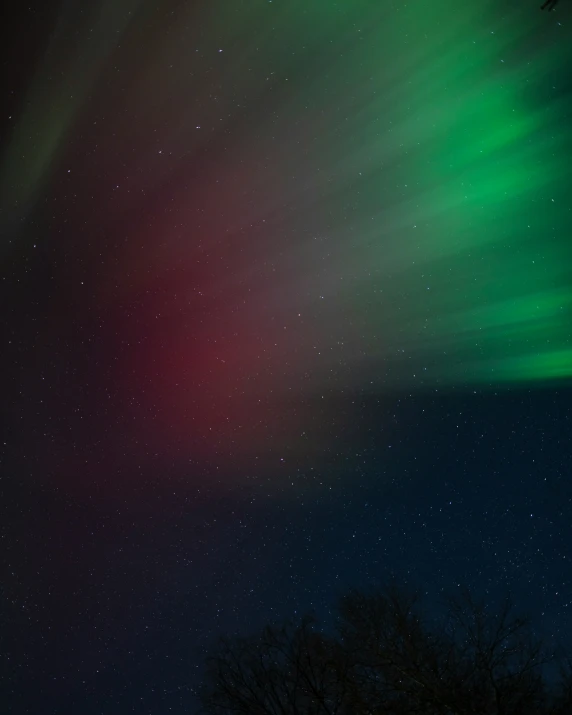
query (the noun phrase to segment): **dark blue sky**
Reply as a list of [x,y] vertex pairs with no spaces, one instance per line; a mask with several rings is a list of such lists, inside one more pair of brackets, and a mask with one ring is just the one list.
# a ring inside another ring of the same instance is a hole
[[[190,687],[196,683],[203,651],[218,633],[247,632],[269,622],[313,610],[327,623],[338,596],[350,588],[384,584],[392,575],[424,590],[432,603],[454,592],[459,583],[486,597],[492,605],[509,590],[518,608],[530,613],[537,629],[549,642],[571,642],[572,632],[570,484],[567,467],[571,446],[569,392],[544,390],[496,395],[466,395],[395,398],[390,412],[373,403],[363,409],[362,436],[339,462],[336,474],[324,473],[324,489],[304,489],[301,474],[290,488],[268,497],[206,488],[195,494],[185,492],[184,475],[167,477],[159,487],[152,475],[129,488],[106,486],[81,495],[37,480],[7,485],[3,499],[7,573],[4,581],[9,625],[4,634],[9,712],[163,712],[185,712]],[[394,415],[392,430],[378,427]]]

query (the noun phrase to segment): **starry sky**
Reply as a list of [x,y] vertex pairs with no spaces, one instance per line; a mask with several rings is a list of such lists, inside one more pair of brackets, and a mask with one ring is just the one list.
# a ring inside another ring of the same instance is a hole
[[2,418],[2,712],[35,715],[193,713],[203,651],[219,633],[243,632],[312,609],[327,622],[339,594],[396,576],[436,598],[463,584],[494,600],[509,589],[548,642],[572,642],[572,87],[572,3],[563,0],[548,14],[533,0],[432,0],[106,0],[38,2],[15,4],[3,33],[5,80],[0,159],[0,255],[3,332],[1,368]]

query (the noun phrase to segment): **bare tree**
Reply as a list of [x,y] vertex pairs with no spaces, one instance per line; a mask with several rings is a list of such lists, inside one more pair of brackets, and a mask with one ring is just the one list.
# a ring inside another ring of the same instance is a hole
[[204,712],[214,715],[238,714],[243,715],[341,715],[348,695],[348,679],[347,666],[338,643],[315,630],[315,620],[308,616],[296,627],[290,624],[279,627],[266,627],[260,635],[249,638],[221,639],[217,653],[208,659],[206,676],[201,695]]
[[297,626],[267,627],[260,635],[249,638],[222,639],[218,650],[209,660],[201,698],[206,715],[502,715],[564,715],[569,712],[572,699],[572,661],[563,659],[560,690],[549,695],[543,669],[553,658],[534,637],[528,620],[515,615],[510,600],[493,610],[485,602],[474,600],[469,593],[448,603],[445,619],[436,620],[425,613],[418,595],[392,585],[385,590],[368,593],[353,591],[340,600],[338,611],[337,636],[327,636],[317,630],[315,620],[308,616]]
[[541,712],[546,702],[546,695],[543,674],[544,666],[553,660],[553,654],[546,651],[540,641],[534,637],[529,620],[515,615],[512,601],[508,597],[496,612],[490,612],[484,601],[476,602],[467,591],[460,599],[450,602],[449,609],[452,625],[451,640],[457,645],[457,661],[463,666],[459,674],[463,676],[464,700],[475,699],[479,701],[480,712],[496,715],[531,715]]
[[418,595],[407,595],[392,586],[386,593],[367,596],[360,593],[351,594],[342,601],[340,631],[343,642],[352,653],[358,670],[359,690],[371,703],[405,701],[409,712],[413,706],[419,712],[467,715],[531,715],[546,712],[547,701],[542,668],[554,659],[533,636],[529,621],[514,615],[510,598],[496,611],[490,611],[484,602],[477,602],[466,592],[461,599],[449,601],[447,618],[441,623],[430,626],[430,619],[422,612]]
[[556,694],[552,701],[551,706],[550,715],[569,715],[572,711],[572,657],[566,655],[559,659],[560,671],[560,679]]
[[406,593],[392,586],[384,593],[365,594],[357,591],[352,592],[340,601],[338,628],[341,640],[352,664],[351,671],[355,712],[366,713],[409,713],[415,702],[416,712],[448,712],[453,702],[452,694],[447,692],[441,679],[440,665],[434,658],[438,650],[435,638],[424,626],[418,595]]

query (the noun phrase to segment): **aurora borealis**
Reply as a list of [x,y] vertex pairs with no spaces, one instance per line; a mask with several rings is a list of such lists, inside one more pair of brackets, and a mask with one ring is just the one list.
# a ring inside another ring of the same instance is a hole
[[[290,446],[323,393],[462,387],[497,388],[498,384],[568,381],[571,373],[570,209],[565,196],[570,154],[569,103],[562,67],[567,58],[566,27],[525,10],[522,3],[475,3],[456,16],[446,2],[397,4],[349,2],[162,3],[159,8],[140,2],[64,4],[19,107],[2,164],[2,195],[10,198],[4,222],[24,233],[46,260],[58,265],[56,281],[85,305],[97,330],[90,339],[114,357],[111,369],[99,376],[112,400],[105,420],[131,421],[160,449],[172,450],[173,440],[207,452],[250,449],[280,433]],[[61,236],[49,242],[36,236],[49,225]]]
[[[161,0],[64,0],[58,5],[14,10],[14,34],[7,51],[13,67],[0,165],[3,294],[7,338],[3,351],[7,466],[19,486],[7,503],[18,512],[22,488],[86,499],[96,492],[128,504],[151,484],[182,495],[212,492],[222,499],[238,491],[290,505],[302,494],[314,497],[359,482],[395,484],[414,478],[429,435],[442,416],[453,430],[479,399],[478,437],[443,436],[442,455],[430,464],[465,464],[461,443],[501,482],[504,468],[486,461],[487,414],[506,399],[507,446],[519,420],[526,420],[521,450],[547,450],[561,504],[570,450],[569,392],[572,381],[572,86],[572,3],[562,0],[553,13],[539,12],[538,2],[470,0],[460,5],[443,0]],[[401,414],[408,399],[419,400],[419,412],[403,421]],[[441,493],[437,466],[426,479]],[[495,529],[503,523],[495,505]]]

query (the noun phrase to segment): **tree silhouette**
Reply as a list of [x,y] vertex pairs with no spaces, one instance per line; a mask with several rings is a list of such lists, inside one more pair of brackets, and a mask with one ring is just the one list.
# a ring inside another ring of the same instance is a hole
[[561,674],[557,688],[548,688],[544,668],[555,659],[533,635],[529,621],[514,614],[510,599],[494,610],[468,593],[448,603],[447,616],[438,621],[425,614],[419,596],[392,585],[383,591],[368,593],[352,591],[339,602],[336,636],[330,636],[318,631],[315,618],[307,616],[298,625],[268,626],[261,634],[246,638],[224,638],[209,659],[200,696],[204,715],[443,715],[563,715],[572,711],[572,661],[560,658]]
[[323,713],[338,713],[346,700],[350,679],[339,644],[316,631],[314,618],[307,616],[297,627],[290,624],[278,627],[267,626],[260,635],[249,638],[221,639],[217,654],[208,659],[205,683],[200,696],[206,713],[236,713],[245,715],[316,715]]

